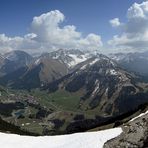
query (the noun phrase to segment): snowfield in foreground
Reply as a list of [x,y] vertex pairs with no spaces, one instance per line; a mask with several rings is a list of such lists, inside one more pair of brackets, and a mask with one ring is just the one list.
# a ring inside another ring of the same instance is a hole
[[36,137],[26,136],[22,136],[11,134],[0,133],[0,147],[5,148],[102,148],[104,144],[107,140],[111,139],[119,135],[122,131],[122,129],[120,128],[113,128],[115,129],[111,129],[102,131],[94,132],[80,133],[68,135],[58,136],[50,136]]

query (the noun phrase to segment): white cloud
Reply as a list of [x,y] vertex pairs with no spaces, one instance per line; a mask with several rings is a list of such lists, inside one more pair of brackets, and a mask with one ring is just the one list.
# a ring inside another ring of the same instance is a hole
[[97,35],[91,34],[90,33],[87,37],[83,38],[81,32],[76,31],[76,27],[72,25],[68,25],[63,27],[60,27],[60,23],[61,23],[64,21],[65,17],[60,11],[56,10],[54,11],[52,11],[33,18],[32,27],[32,32],[38,36],[34,39],[37,40],[39,42],[47,43],[55,48],[71,48],[90,49],[98,49],[102,44],[101,37]]
[[127,23],[124,24],[124,27],[122,27],[122,34],[120,35],[115,35],[112,40],[108,41],[109,46],[110,45],[113,45],[115,48],[131,50],[135,51],[136,50],[147,50],[148,48],[148,1],[147,1],[140,4],[135,3],[128,9],[127,14],[127,19],[128,19]]
[[78,48],[84,50],[94,50],[98,49],[103,45],[100,36],[92,33],[87,35],[86,37],[83,37],[81,32],[76,31],[76,26],[72,25],[68,25],[61,27],[61,22],[62,24],[65,19],[65,15],[58,10],[54,10],[56,11],[51,11],[47,13],[45,13],[39,16],[34,17],[32,22],[31,24],[30,33],[25,35],[23,36],[25,37],[16,37],[10,38],[3,34],[0,35],[0,51],[13,50],[28,50],[29,52],[33,52],[48,51],[57,49],[62,48],[70,49],[74,48]]
[[19,45],[22,41],[23,39],[21,37],[17,37],[11,38],[8,37],[4,34],[0,34],[0,49],[2,52],[6,50],[10,51],[11,50],[13,49],[11,48],[16,48],[18,45],[19,47]]
[[28,52],[32,52],[32,49],[38,49],[39,43],[35,42],[37,41],[32,40],[32,37],[30,36],[34,34],[30,34],[23,36],[25,37],[17,37],[19,36],[14,37],[10,38],[12,37],[8,37],[4,34],[0,34],[0,53],[3,53],[8,52],[14,50],[27,50]]
[[115,18],[113,19],[112,19],[108,22],[110,23],[112,27],[119,27],[121,24],[119,20],[119,18]]

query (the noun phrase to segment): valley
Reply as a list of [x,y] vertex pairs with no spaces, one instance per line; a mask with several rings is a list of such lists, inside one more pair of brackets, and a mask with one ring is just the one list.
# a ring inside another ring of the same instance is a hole
[[[2,119],[8,123],[20,128],[23,131],[30,132],[30,134],[43,135],[52,135],[72,133],[85,131],[97,128],[100,129],[105,129],[111,127],[117,126],[115,121],[119,121],[119,125],[128,121],[134,115],[140,114],[142,110],[147,109],[148,97],[148,85],[146,81],[141,81],[142,77],[121,67],[117,62],[106,56],[98,53],[84,53],[78,50],[61,50],[61,49],[56,52],[44,54],[38,57],[32,57],[26,53],[20,51],[16,51],[2,56],[0,72],[3,73],[0,78],[0,115]],[[12,71],[4,71],[4,69],[8,69],[6,60],[9,60],[9,63],[16,61],[17,65]],[[18,62],[20,55],[21,53],[21,62]],[[69,62],[74,64],[68,64]]]

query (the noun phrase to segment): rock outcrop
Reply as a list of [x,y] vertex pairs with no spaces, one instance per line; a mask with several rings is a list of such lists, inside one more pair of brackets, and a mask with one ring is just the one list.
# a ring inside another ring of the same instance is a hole
[[104,148],[148,148],[148,114],[146,114],[130,122],[125,126],[123,128],[123,132],[117,137],[108,141],[104,144]]

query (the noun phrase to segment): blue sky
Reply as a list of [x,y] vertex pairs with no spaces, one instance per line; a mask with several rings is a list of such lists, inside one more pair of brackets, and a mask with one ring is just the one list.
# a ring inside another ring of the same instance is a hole
[[142,2],[142,0],[0,0],[0,16],[1,20],[0,27],[0,33],[4,33],[10,36],[20,35],[24,35],[28,30],[31,21],[34,16],[37,16],[52,10],[60,10],[66,17],[65,24],[69,24],[76,25],[78,30],[79,32],[79,30],[85,34],[87,34],[91,32],[98,34],[100,34],[104,39],[104,40],[108,39],[113,35],[115,30],[111,28],[108,22],[111,19],[115,17],[119,17],[121,20],[125,20],[126,14],[127,9],[135,2]]
[[118,34],[121,30],[120,29],[116,29],[110,25],[109,20],[113,19],[114,18],[119,18],[121,22],[127,23],[127,16],[126,16],[128,8],[132,6],[134,2],[141,3],[144,1],[142,0],[0,0],[0,23],[0,34],[4,34],[9,37],[11,37],[18,36],[23,37],[25,34],[30,33],[30,29],[31,23],[34,17],[36,16],[40,16],[41,14],[49,12],[53,10],[59,10],[65,17],[64,21],[58,25],[62,27],[66,25],[72,25],[76,26],[77,31],[82,33],[82,36],[86,36],[90,33],[93,33],[98,35],[101,36],[102,42],[106,42],[111,39],[114,35]]

